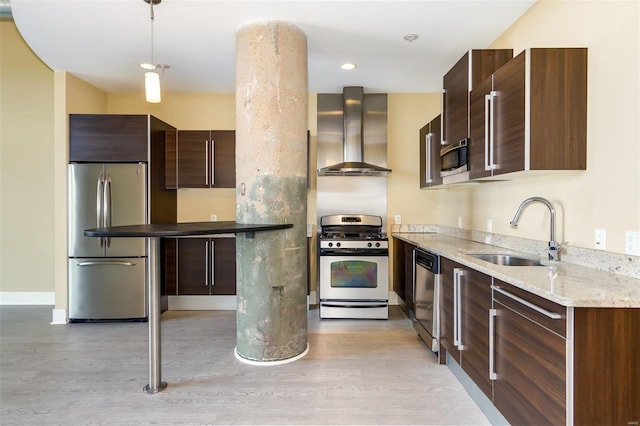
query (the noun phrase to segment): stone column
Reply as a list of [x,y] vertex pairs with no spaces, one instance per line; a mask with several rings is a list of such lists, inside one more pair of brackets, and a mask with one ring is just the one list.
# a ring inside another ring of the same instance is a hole
[[308,103],[307,50],[306,37],[300,29],[290,23],[279,21],[255,21],[241,26],[236,33],[236,221],[240,223],[293,223],[293,228],[280,231],[258,232],[250,239],[239,233],[236,240],[237,282],[237,332],[236,355],[242,361],[260,363],[284,362],[295,360],[307,352],[307,253],[306,246],[307,192],[306,188],[307,164],[307,123]]

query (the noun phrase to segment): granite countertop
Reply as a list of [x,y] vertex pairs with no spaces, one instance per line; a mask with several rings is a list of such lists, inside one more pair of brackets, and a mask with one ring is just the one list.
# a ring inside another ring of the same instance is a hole
[[436,233],[415,233],[393,232],[392,236],[410,243],[511,284],[564,306],[581,307],[597,307],[640,308],[640,279],[594,269],[565,262],[549,262],[542,259],[544,266],[502,266],[480,260],[468,255],[468,253],[494,253],[517,254],[531,259],[531,254]]

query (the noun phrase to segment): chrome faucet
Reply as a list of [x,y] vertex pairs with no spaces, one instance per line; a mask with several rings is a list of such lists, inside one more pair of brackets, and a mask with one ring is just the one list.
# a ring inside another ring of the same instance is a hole
[[547,199],[540,197],[530,197],[523,201],[518,208],[514,217],[510,223],[511,226],[516,227],[518,226],[518,222],[523,211],[526,206],[534,202],[539,202],[547,206],[550,212],[550,238],[547,251],[548,253],[548,259],[551,261],[559,261],[560,259],[558,244],[555,239],[555,211],[551,203]]

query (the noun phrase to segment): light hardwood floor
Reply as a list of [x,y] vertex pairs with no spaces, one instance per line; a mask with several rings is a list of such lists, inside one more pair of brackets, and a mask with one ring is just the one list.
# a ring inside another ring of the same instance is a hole
[[165,391],[152,395],[143,394],[142,388],[147,382],[147,355],[148,327],[146,323],[105,323],[49,325],[52,306],[1,306],[0,311],[0,425],[54,425],[205,424],[430,425],[490,424],[446,366],[437,365],[435,356],[426,350],[403,313],[393,306],[389,320],[319,320],[317,310],[310,310],[308,323],[310,352],[301,360],[278,366],[254,366],[239,362],[233,355],[235,343],[235,311],[169,311],[162,315],[162,376],[169,384]]

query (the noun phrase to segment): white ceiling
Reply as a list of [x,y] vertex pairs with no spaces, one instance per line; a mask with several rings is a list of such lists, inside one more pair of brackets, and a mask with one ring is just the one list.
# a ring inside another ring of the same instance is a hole
[[[442,85],[442,75],[469,49],[487,47],[531,6],[536,0],[351,1],[330,1],[163,0],[154,9],[154,62],[171,65],[162,78],[163,91],[226,93],[234,93],[235,31],[244,22],[259,19],[275,19],[288,21],[298,26],[308,37],[309,91],[319,93],[335,93],[350,85],[363,86],[370,92],[403,93],[440,92]],[[107,92],[143,90],[143,71],[137,64],[151,60],[151,25],[149,4],[142,0],[11,0],[11,8],[17,28],[31,48],[50,68],[69,72]],[[358,69],[347,72],[338,67],[345,61],[357,62]],[[420,37],[411,43],[402,39],[407,33],[416,33]]]

